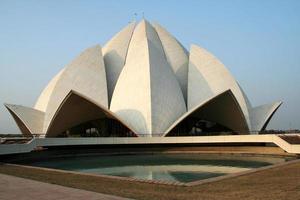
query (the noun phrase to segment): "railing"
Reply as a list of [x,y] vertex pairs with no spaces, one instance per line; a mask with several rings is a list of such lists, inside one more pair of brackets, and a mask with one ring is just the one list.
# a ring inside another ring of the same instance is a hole
[[15,144],[0,144],[0,154],[4,154],[23,153],[29,152],[41,146],[48,146],[89,145],[102,145],[137,144],[176,144],[178,143],[191,144],[212,143],[210,144],[227,143],[273,143],[286,151],[290,153],[295,153],[300,154],[300,144],[289,144],[286,140],[282,139],[282,135],[267,135],[269,134],[261,135],[229,135],[207,136],[202,136],[188,137],[184,136],[178,137],[149,137],[149,135],[143,135],[146,137],[106,137],[84,138],[31,138],[27,143]]
[[[180,136],[185,137],[206,136],[217,136],[238,135],[254,135],[261,134],[259,135],[275,134],[279,135],[280,134],[300,134],[300,131],[296,130],[297,131],[289,130],[282,131],[272,130],[267,130],[263,131],[252,131],[238,132],[240,133],[230,131],[214,132],[201,132],[193,133],[177,132],[167,133],[169,134],[162,133],[142,134],[138,134],[138,137],[160,137],[164,136],[169,137]],[[33,138],[44,138],[45,136],[46,135],[39,133],[35,133],[37,134],[34,134],[30,137],[15,137],[16,133],[13,135],[14,137],[9,137],[9,134],[5,134],[2,138],[0,134],[0,144],[9,143],[15,143],[12,141],[16,141],[16,143],[24,143],[21,141],[28,141],[32,139]],[[127,134],[118,136],[114,135],[109,136],[102,136],[86,135],[82,136],[78,135],[72,135],[68,137],[80,137],[84,138],[93,137],[113,137],[117,138],[121,137],[137,137],[133,134],[129,133]],[[62,136],[58,138],[66,138],[69,136]]]
[[293,132],[292,130],[284,131],[280,131],[267,130],[263,131],[253,131],[235,132],[231,131],[213,132],[207,132],[189,133],[182,132],[174,133],[170,133],[166,134],[162,133],[142,134],[137,135],[140,137],[160,137],[165,135],[167,137],[180,136],[188,137],[203,136],[220,136],[239,135],[258,135],[279,134],[300,134],[300,132]]

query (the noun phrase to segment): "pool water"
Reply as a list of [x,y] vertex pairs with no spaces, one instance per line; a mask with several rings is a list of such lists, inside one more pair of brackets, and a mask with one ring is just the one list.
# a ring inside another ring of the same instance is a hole
[[149,180],[161,180],[183,182],[183,183],[215,177],[244,171],[277,163],[284,162],[286,158],[264,157],[244,156],[222,155],[185,154],[145,154],[143,155],[114,155],[106,156],[100,155],[95,155],[58,158],[53,158],[41,161],[28,163],[29,165],[43,167],[66,170],[96,174],[100,174],[125,177],[130,177]]

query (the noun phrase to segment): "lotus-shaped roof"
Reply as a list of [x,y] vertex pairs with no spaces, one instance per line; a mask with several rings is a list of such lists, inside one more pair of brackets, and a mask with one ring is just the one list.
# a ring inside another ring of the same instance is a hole
[[252,107],[245,94],[237,82],[227,69],[219,60],[206,50],[193,44],[189,52],[167,31],[158,24],[150,24],[146,19],[137,24],[133,22],[128,25],[117,34],[102,48],[98,45],[87,49],[57,74],[44,89],[33,108],[9,104],[5,104],[24,135],[42,134],[48,137],[54,137],[72,127],[87,121],[102,118],[111,118],[120,122],[138,136],[166,135],[188,117],[194,117],[215,122],[236,132],[243,133],[251,131],[259,132],[265,128],[273,114],[281,104],[281,101],[256,107]]

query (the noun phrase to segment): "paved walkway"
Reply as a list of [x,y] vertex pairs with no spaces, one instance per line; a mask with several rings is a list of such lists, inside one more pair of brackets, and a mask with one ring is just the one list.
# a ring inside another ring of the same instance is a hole
[[0,200],[11,200],[15,199],[22,200],[34,200],[38,199],[49,200],[86,200],[84,199],[93,200],[128,200],[128,199],[120,197],[98,193],[77,189],[46,183],[36,181],[17,177],[1,174],[0,175]]

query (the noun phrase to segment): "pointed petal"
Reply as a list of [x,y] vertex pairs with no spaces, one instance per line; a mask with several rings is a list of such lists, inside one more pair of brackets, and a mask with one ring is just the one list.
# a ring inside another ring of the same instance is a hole
[[238,103],[236,99],[231,90],[227,90],[218,94],[206,101],[202,103],[190,110],[181,117],[171,126],[168,129],[165,133],[166,136],[168,133],[178,125],[185,119],[188,117],[192,117],[201,120],[206,120],[218,123],[234,131],[239,132],[243,132],[248,131],[248,128],[246,120]]
[[19,105],[5,104],[5,106],[11,114],[13,117],[19,128],[24,136],[30,136],[33,134],[43,134],[43,132],[44,112],[31,108]]
[[48,84],[42,92],[37,101],[34,107],[36,109],[45,112],[47,108],[49,100],[55,87],[57,82],[60,78],[61,74],[63,73],[64,69],[62,69]]
[[112,99],[111,106],[111,110],[117,114],[122,119],[132,126],[138,134],[146,134],[150,136],[153,133],[162,133],[180,116],[186,111],[184,99],[179,85],[165,57],[164,52],[158,37],[153,27],[147,22],[147,21],[143,21],[138,24],[133,34],[129,48],[126,63],[117,83]]
[[93,120],[106,118],[110,118],[115,119],[121,123],[129,129],[130,129],[125,123],[119,120],[117,116],[116,116],[106,108],[85,96],[74,91],[70,91],[69,93],[62,102],[51,121],[47,132],[46,137],[55,137],[59,134],[79,124]]
[[135,27],[135,22],[131,23],[123,29],[117,34],[104,46],[102,50],[103,51],[103,55],[106,71],[107,77],[108,97],[110,103],[111,99],[116,83],[121,72],[125,64],[126,57],[128,49],[129,44]]
[[158,24],[153,25],[155,29],[156,30],[161,42],[168,62],[172,68],[179,83],[185,100],[187,100],[187,90],[188,70],[188,54],[186,49],[181,45],[179,41],[177,41],[175,37],[174,37],[166,30]]
[[47,132],[48,127],[51,120],[59,106],[63,100],[71,90],[78,92],[86,96],[94,101],[98,104],[104,106],[102,107],[108,108],[107,88],[106,79],[105,69],[101,51],[101,48],[98,44],[97,46],[90,48],[86,50],[76,58],[67,66],[57,82],[49,101],[45,116],[44,131]]
[[193,45],[191,47],[189,63],[188,80],[188,110],[189,110],[202,103],[219,93],[230,89],[239,103],[245,117],[247,121],[248,126],[250,126],[249,115],[246,101],[237,83],[233,77],[223,64],[215,57],[211,54],[205,50],[197,46]]
[[274,102],[276,103],[267,104],[252,108],[250,111],[251,129],[251,131],[255,132],[259,132],[264,130],[268,124],[274,114],[277,110],[282,104],[282,102]]

